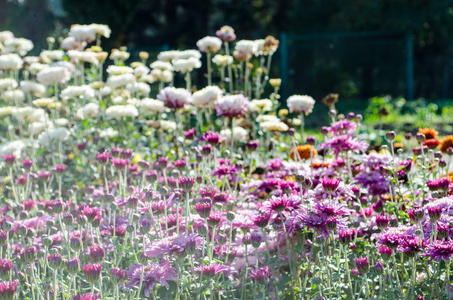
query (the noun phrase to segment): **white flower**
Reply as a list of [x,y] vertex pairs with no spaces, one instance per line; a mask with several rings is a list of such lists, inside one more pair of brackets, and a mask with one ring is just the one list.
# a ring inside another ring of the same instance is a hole
[[99,112],[99,105],[95,103],[89,103],[77,110],[77,115],[82,117],[83,119],[86,118],[90,119],[97,115]]
[[100,24],[93,23],[93,24],[88,25],[94,32],[96,34],[104,37],[109,38],[111,33],[111,30],[108,25]]
[[[164,51],[159,53],[157,57],[159,61],[166,62],[170,62],[174,59],[177,58],[180,52],[180,51],[175,50],[172,50],[168,51]],[[151,68],[155,68],[152,66],[151,64]]]
[[69,50],[67,53],[69,57],[78,61],[90,63],[96,65],[100,62],[98,60],[97,57],[97,53],[93,52],[82,51],[74,50]]
[[70,134],[69,130],[63,127],[57,127],[59,128],[52,129],[46,130],[48,131],[43,132],[39,135],[38,140],[39,144],[44,145],[51,143],[58,142],[62,142],[66,140],[67,140],[70,135]]
[[4,79],[0,79],[0,91],[10,90],[13,89],[17,88],[18,84],[17,81],[11,78],[2,78]]
[[48,66],[50,65],[38,63],[32,63],[29,67],[28,69],[32,75],[36,75],[37,74],[41,71],[50,67]]
[[176,123],[172,121],[163,120],[159,120],[160,125],[159,130],[166,132],[168,132],[175,131],[177,127]]
[[193,58],[200,59],[202,55],[201,54],[198,50],[188,49],[190,50],[179,51],[177,56],[176,58],[180,59],[184,59]]
[[166,109],[163,102],[159,100],[147,98],[144,99],[140,101],[140,108],[142,111],[149,112],[162,112]]
[[40,57],[42,57],[42,58],[54,61],[58,61],[63,59],[64,55],[64,51],[60,50],[45,50],[41,52]]
[[70,30],[68,34],[68,36],[75,38],[78,41],[93,42],[96,38],[96,33],[94,28],[89,25],[73,25]]
[[127,84],[135,82],[136,79],[135,78],[133,74],[122,74],[124,75],[120,75],[110,76],[107,80],[107,85],[111,87],[113,89],[127,85]]
[[46,108],[51,105],[55,103],[55,99],[53,98],[39,98],[41,99],[37,99],[32,102],[34,106]]
[[69,124],[69,120],[65,118],[60,118],[55,120],[55,125],[58,127],[65,127]]
[[12,115],[16,108],[12,106],[7,106],[5,107],[0,107],[0,117],[8,116]]
[[26,55],[29,51],[33,49],[33,45],[32,41],[29,40],[24,38],[12,38],[14,39],[9,39],[4,42],[3,45],[4,46],[3,51],[5,53],[10,53],[14,52],[19,54],[22,56]]
[[129,104],[134,106],[137,107],[140,105],[140,100],[136,98],[130,98],[126,100],[126,104]]
[[22,103],[25,97],[24,92],[21,90],[12,90],[8,91],[5,91],[2,95],[2,97],[5,102],[16,103]]
[[179,72],[184,73],[190,72],[197,68],[197,69],[201,67],[201,62],[198,58],[190,57],[186,59],[174,59],[172,62],[174,69]]
[[26,107],[22,107],[17,109],[13,111],[13,117],[22,123],[44,122],[45,121],[47,117],[47,113],[42,109],[38,109],[27,106]]
[[16,156],[16,158],[20,158],[21,153],[22,151],[26,146],[26,145],[23,141],[19,140],[14,140],[16,141],[11,141],[4,144],[0,145],[0,155],[8,154],[12,154]]
[[148,96],[151,90],[150,86],[147,84],[143,82],[133,82],[135,83],[128,84],[126,87],[127,90],[132,94],[138,94],[144,96]]
[[99,92],[102,97],[106,97],[112,94],[113,91],[111,87],[107,86],[102,87],[99,91]]
[[253,54],[256,52],[257,48],[257,44],[255,41],[249,40],[241,40],[237,42],[235,46],[235,50],[243,53],[247,55]]
[[13,39],[14,39],[14,34],[10,31],[3,31],[1,32],[0,33],[0,43],[3,43],[8,40]]
[[67,61],[59,61],[52,64],[51,67],[63,67],[67,69],[71,74],[75,72],[75,66],[71,63]]
[[31,65],[33,63],[39,63],[40,61],[40,57],[34,56],[27,56],[22,59],[28,64]]
[[112,138],[118,135],[118,131],[113,129],[114,128],[108,128],[102,131],[101,131],[99,136],[102,138],[108,138],[106,139]]
[[65,83],[70,80],[71,76],[70,72],[65,68],[60,66],[56,66],[54,67],[50,67],[41,71],[37,74],[37,78],[38,82],[39,82],[46,85],[50,85],[56,83]]
[[222,55],[218,54],[214,56],[212,60],[214,64],[218,65],[216,66],[220,66],[224,67],[232,64],[233,62],[233,57],[228,55]]
[[267,112],[272,110],[272,101],[268,99],[264,99],[256,100],[257,99],[250,101],[249,110],[251,111],[260,113]]
[[263,122],[259,124],[262,127],[269,131],[274,131],[285,132],[290,128],[286,124],[280,121],[266,121],[268,122]]
[[125,117],[137,117],[138,115],[138,111],[136,107],[132,105],[113,105],[115,106],[110,106],[106,111],[106,115],[107,119],[114,119],[118,120]]
[[303,112],[308,115],[310,113],[311,113],[315,103],[315,101],[311,96],[303,95],[292,95],[294,96],[290,96],[287,100],[287,105],[291,113],[301,113]]
[[106,72],[111,75],[115,75],[130,74],[134,73],[134,71],[131,67],[123,66],[119,66],[111,65],[107,68]]
[[[241,127],[237,126],[233,128],[233,138],[235,142],[244,142],[248,140],[248,131]],[[231,129],[225,129],[220,131],[220,135],[226,137],[226,144],[231,143]]]
[[258,123],[269,122],[277,122],[281,120],[274,115],[260,115],[255,119]]
[[62,41],[61,46],[64,50],[73,50],[83,48],[82,46],[86,42],[82,42],[78,40],[74,37],[71,36],[66,38]]
[[68,99],[87,98],[91,98],[95,96],[95,92],[94,89],[87,85],[84,85],[80,86],[69,86],[60,93],[62,99]]
[[161,71],[163,70],[157,69],[153,69],[151,72],[151,76],[153,77],[154,81],[171,82],[173,78],[173,74],[171,71],[167,70]]
[[223,92],[222,91],[218,86],[208,86],[196,92],[192,95],[192,102],[196,107],[200,108],[204,108],[215,105],[220,97],[221,97]]
[[0,55],[0,70],[16,70],[22,68],[23,64],[23,60],[20,57],[20,56],[14,53],[12,53],[8,54]]
[[47,129],[53,128],[53,124],[49,122],[34,122],[29,124],[29,133],[32,135],[38,135]]
[[209,36],[207,36],[203,38],[199,40],[198,40],[196,44],[200,51],[203,52],[212,52],[214,53],[219,51],[222,45],[222,40],[217,37]]
[[150,64],[150,67],[153,69],[166,70],[173,71],[173,67],[171,63],[169,62],[163,61],[159,61],[159,60]]
[[46,90],[46,88],[44,85],[31,81],[27,81],[25,80],[20,82],[20,88],[23,92],[32,94],[37,97],[42,97],[44,94]]
[[150,70],[148,67],[144,66],[140,66],[134,69],[134,75],[137,77],[141,77],[145,75],[149,74]]
[[119,60],[123,61],[127,60],[130,56],[130,53],[116,49],[113,49],[111,53],[109,58],[112,60],[116,61]]

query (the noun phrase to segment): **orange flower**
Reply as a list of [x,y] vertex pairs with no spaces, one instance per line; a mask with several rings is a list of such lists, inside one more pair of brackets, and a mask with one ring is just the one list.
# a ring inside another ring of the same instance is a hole
[[453,147],[453,135],[449,135],[449,136],[444,137],[441,142],[440,149],[442,153],[447,153],[447,149],[450,147]]
[[423,146],[427,146],[429,149],[433,149],[437,148],[437,146],[441,143],[436,139],[429,139],[425,140],[422,144]]
[[[309,159],[311,154],[309,153],[312,152],[312,156],[314,157],[317,155],[317,151],[313,146],[309,145],[299,145],[298,147],[297,145],[297,150],[301,159]],[[296,158],[294,154],[294,148],[291,148],[290,155],[291,160],[296,160]]]
[[403,149],[404,145],[404,144],[399,142],[395,142],[393,145],[395,151],[397,151],[399,149]]
[[426,139],[427,140],[432,139],[436,139],[438,136],[438,131],[434,130],[436,129],[428,128],[419,128],[419,133],[423,133],[425,135]]

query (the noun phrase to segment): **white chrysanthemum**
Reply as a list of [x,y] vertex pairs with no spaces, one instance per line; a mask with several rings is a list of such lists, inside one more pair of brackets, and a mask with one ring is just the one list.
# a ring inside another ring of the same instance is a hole
[[97,53],[93,52],[82,51],[74,50],[70,50],[66,53],[69,57],[78,61],[90,63],[96,65],[100,62],[98,60],[97,57]]
[[107,85],[111,87],[113,89],[127,85],[127,84],[135,82],[136,80],[133,74],[122,74],[124,75],[120,75],[110,76],[107,80]]
[[121,96],[114,96],[116,97],[112,97],[112,103],[116,105],[124,104],[125,102],[125,98],[124,98]]
[[62,41],[61,46],[64,50],[73,50],[83,48],[81,47],[85,42],[80,41],[75,38],[70,36],[66,38]]
[[222,55],[218,54],[213,57],[212,62],[218,66],[224,67],[232,64],[233,62],[233,57],[228,55]]
[[51,67],[62,67],[66,69],[72,74],[75,72],[75,68],[74,64],[71,63],[67,61],[59,61],[52,64]]
[[4,31],[0,32],[0,43],[3,43],[8,40],[14,39],[14,34],[10,31]]
[[183,73],[185,73],[193,71],[193,69],[197,69],[201,67],[201,62],[198,58],[190,57],[186,59],[174,59],[172,62],[173,66],[176,72],[177,71]]
[[46,108],[50,106],[55,103],[55,99],[53,98],[39,98],[41,99],[37,99],[32,102],[35,106],[43,108]]
[[113,129],[114,128],[108,128],[100,132],[99,136],[102,138],[104,138],[109,139],[117,136],[118,135],[118,131]]
[[49,65],[45,64],[37,63],[32,63],[29,67],[28,69],[31,74],[34,75],[38,74],[39,72],[48,68],[49,68]]
[[60,50],[45,50],[41,52],[40,57],[53,61],[58,61],[63,60],[64,55],[64,51]]
[[150,70],[148,67],[144,66],[139,66],[134,69],[134,75],[137,77],[141,77],[145,75],[149,74]]
[[77,110],[77,114],[79,117],[80,115],[82,119],[86,119],[84,118],[90,119],[97,115],[99,112],[99,105],[96,103],[89,103]]
[[177,57],[175,58],[180,59],[184,59],[195,58],[199,60],[202,56],[200,52],[201,51],[190,49],[189,50],[179,51]]
[[94,28],[89,25],[73,25],[70,30],[68,34],[69,37],[72,37],[79,41],[91,42],[95,40],[96,38],[96,33]]
[[46,120],[47,114],[43,109],[38,109],[27,106],[25,107],[17,108],[17,109],[13,111],[13,117],[22,123],[43,122]]
[[[159,53],[157,57],[158,60],[164,62],[170,62],[174,59],[177,58],[180,52],[180,51],[175,50],[172,50],[168,51],[164,51]],[[151,64],[151,68],[155,68],[152,66]]]
[[57,67],[50,67],[41,71],[37,74],[37,78],[38,82],[39,82],[46,85],[50,85],[56,83],[65,83],[70,80],[71,76],[71,74],[66,68],[59,66],[55,66]]
[[[248,140],[248,131],[241,127],[237,126],[233,128],[233,138],[235,142],[244,142]],[[220,131],[220,135],[226,137],[226,142],[227,144],[231,142],[231,129],[228,128]]]
[[22,59],[29,65],[33,64],[34,63],[39,63],[40,61],[40,57],[34,56],[27,56]]
[[0,117],[9,116],[11,116],[12,115],[16,108],[12,106],[9,106],[5,107],[0,107]]
[[145,75],[144,75],[138,78],[137,77],[137,81],[141,82],[145,82],[151,84],[157,81],[155,77],[153,75],[149,74]]
[[203,52],[210,52],[214,53],[219,51],[222,45],[222,40],[217,37],[209,36],[207,36],[203,38],[199,40],[198,40],[196,44],[200,51]]
[[25,95],[23,91],[21,90],[11,90],[9,91],[5,91],[1,96],[5,102],[14,103],[21,103],[24,101],[25,97]]
[[50,122],[32,122],[34,123],[30,123],[28,128],[30,134],[35,136],[40,134],[47,129],[49,129],[53,128],[53,124]]
[[131,98],[127,99],[125,103],[127,104],[134,105],[136,107],[138,107],[140,104],[140,100],[136,98]]
[[14,89],[18,87],[18,84],[16,80],[11,78],[2,78],[4,79],[0,79],[0,91],[2,91]]
[[159,120],[159,124],[160,124],[159,130],[166,132],[171,132],[176,130],[177,126],[176,122],[164,120]]
[[111,87],[107,86],[102,87],[99,91],[99,92],[102,97],[106,97],[112,94],[113,91]]
[[33,95],[37,97],[42,97],[46,91],[46,87],[44,85],[31,81],[27,81],[25,80],[20,82],[20,88],[23,92],[32,94]]
[[119,60],[123,61],[127,60],[130,56],[130,54],[129,52],[116,49],[113,49],[111,53],[109,58],[112,60],[116,61]]
[[144,96],[148,96],[151,90],[150,86],[147,84],[143,82],[133,82],[135,83],[128,84],[126,87],[126,88],[131,94],[135,94]]
[[87,98],[91,98],[95,96],[95,92],[94,89],[87,85],[84,85],[80,86],[69,86],[60,93],[62,99],[68,99]]
[[134,71],[131,67],[123,66],[119,66],[111,65],[107,68],[106,72],[112,76],[117,75],[130,74],[134,73]]
[[0,70],[5,70],[3,71],[12,70],[16,70],[22,68],[23,64],[23,60],[20,57],[20,56],[14,53],[12,53],[8,54],[0,55]]
[[62,142],[68,139],[70,135],[70,134],[69,130],[63,127],[57,127],[59,128],[50,129],[43,132],[39,135],[38,140],[39,144],[44,145],[51,143],[58,142]]
[[292,95],[294,96],[290,96],[287,100],[287,105],[291,113],[303,113],[307,114],[311,113],[313,108],[316,101],[310,96],[306,95]]
[[23,38],[14,38],[12,39],[6,40],[3,44],[4,47],[3,50],[4,53],[17,53],[21,55],[22,56],[26,55],[29,51],[33,49],[33,42],[30,40]]
[[255,41],[249,40],[241,40],[237,42],[235,46],[235,50],[246,54],[253,54],[255,53],[257,49],[257,45]]
[[69,124],[69,120],[65,118],[58,118],[60,119],[56,119],[54,122],[57,127],[65,127]]
[[109,38],[111,33],[111,30],[108,25],[100,24],[93,23],[93,24],[88,25],[95,33],[96,34],[102,36],[106,38]]
[[12,154],[16,156],[16,158],[20,158],[22,150],[26,147],[26,145],[23,141],[19,140],[14,140],[16,141],[11,141],[4,144],[0,145],[0,156],[3,155],[8,154]]
[[115,106],[110,106],[106,111],[106,115],[107,119],[114,119],[118,120],[125,117],[136,117],[138,116],[138,112],[137,108],[133,105],[113,105]]
[[173,74],[172,71],[166,70],[163,71],[159,69],[153,69],[150,75],[153,77],[154,81],[171,82],[173,78]]
[[140,109],[141,111],[150,112],[162,112],[166,109],[163,102],[159,100],[147,98],[144,98],[140,103]]
[[222,91],[218,86],[208,86],[196,92],[192,95],[192,102],[196,107],[200,108],[204,108],[215,105],[220,97],[221,97],[223,92]]
[[258,99],[260,100],[255,99],[250,102],[249,109],[251,111],[261,113],[268,112],[272,110],[272,105],[273,107],[272,101],[268,99]]
[[285,132],[289,129],[288,125],[287,125],[281,121],[266,121],[268,122],[263,122],[259,124],[262,128],[264,128],[269,131],[274,131]]
[[173,71],[173,67],[171,63],[169,62],[163,61],[159,61],[159,60],[150,64],[150,67],[153,69],[166,70]]
[[269,122],[276,122],[280,121],[280,119],[274,115],[260,115],[255,119],[258,123]]

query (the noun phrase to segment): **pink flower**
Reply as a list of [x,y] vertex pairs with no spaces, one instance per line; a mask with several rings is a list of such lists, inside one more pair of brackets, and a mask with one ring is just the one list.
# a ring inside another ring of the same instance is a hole
[[[155,262],[151,263],[143,268],[143,281],[144,293],[146,297],[150,297],[150,292],[153,288],[156,283],[159,283],[164,286],[168,289],[169,287],[167,281],[178,281],[177,274],[175,268],[171,267],[171,262],[167,261],[163,261],[159,263]],[[141,263],[136,265],[131,265],[130,270],[126,271],[130,282],[125,287],[130,290],[134,287],[139,285],[141,280],[142,267]]]
[[216,104],[215,108],[217,112],[217,116],[223,116],[232,118],[234,117],[238,118],[242,117],[247,114],[248,110],[249,103],[249,99],[241,94],[236,95],[231,95],[225,96],[219,99],[218,104]]
[[190,103],[192,100],[190,92],[181,88],[167,87],[163,89],[162,89],[158,95],[157,94],[157,99],[163,102],[164,102],[165,107],[177,109],[184,107],[185,105]]

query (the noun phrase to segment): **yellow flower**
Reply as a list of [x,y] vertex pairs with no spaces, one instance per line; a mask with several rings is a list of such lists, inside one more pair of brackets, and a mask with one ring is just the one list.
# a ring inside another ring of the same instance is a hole
[[269,79],[269,82],[272,87],[277,88],[275,87],[280,87],[281,85],[282,80],[278,78],[273,78],[275,79]]
[[140,153],[136,153],[134,156],[133,160],[133,164],[136,164],[134,165],[138,164],[138,162],[142,160],[142,157]]

